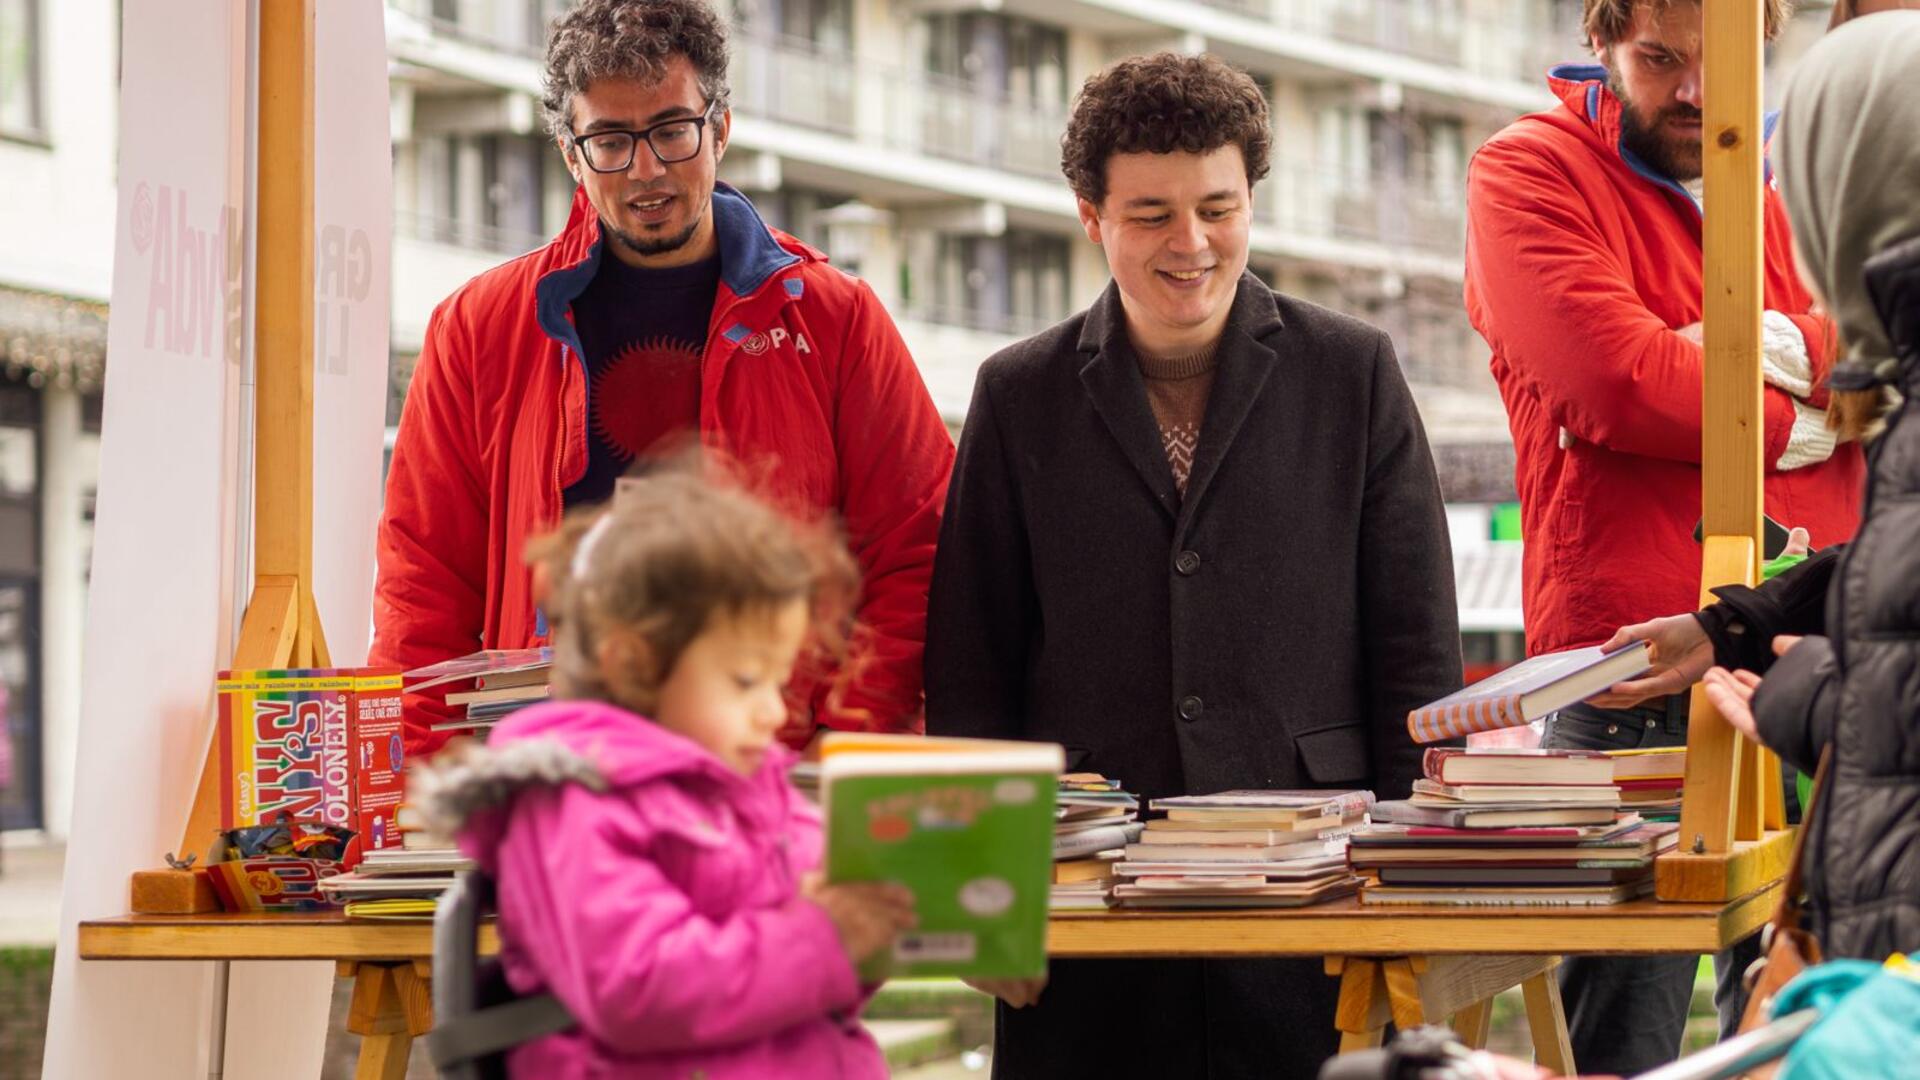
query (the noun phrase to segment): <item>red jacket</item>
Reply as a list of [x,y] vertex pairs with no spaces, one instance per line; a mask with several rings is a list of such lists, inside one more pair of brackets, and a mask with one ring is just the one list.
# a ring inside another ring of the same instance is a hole
[[[712,200],[722,269],[702,364],[699,434],[702,444],[722,448],[756,474],[765,468],[774,497],[798,507],[839,514],[865,577],[859,617],[863,664],[839,714],[817,716],[831,726],[919,729],[926,595],[954,446],[892,321],[866,284],[828,265],[820,253],[766,226],[744,195],[717,184]],[[558,522],[564,490],[587,465],[588,384],[569,305],[594,277],[602,251],[598,219],[579,191],[569,221],[554,242],[464,284],[434,311],[407,397],[392,458],[379,537],[372,663],[409,668],[486,648],[521,649],[546,639],[522,551],[526,538]],[[430,752],[446,740],[427,729],[448,712],[437,698],[409,696],[406,717],[409,752]],[[790,741],[805,741],[813,718],[796,715]],[[799,699],[821,705],[820,687],[797,687]]]
[[[1701,517],[1702,349],[1674,331],[1702,319],[1702,212],[1685,188],[1653,171],[1620,145],[1622,108],[1598,66],[1568,66],[1549,79],[1562,106],[1522,118],[1488,141],[1475,155],[1469,173],[1465,297],[1470,320],[1492,348],[1491,365],[1511,421],[1525,541],[1523,597],[1530,654],[1600,643],[1621,625],[1698,607],[1702,551],[1692,534]],[[1776,522],[1807,527],[1817,547],[1848,539],[1857,525],[1864,469],[1858,446],[1844,444],[1826,462],[1783,472],[1774,467],[1789,440],[1795,409],[1785,390],[1765,389],[1765,510]],[[1818,387],[1833,361],[1832,329],[1796,276],[1783,204],[1770,184],[1765,193],[1764,307],[1790,316],[1806,340]],[[1571,447],[1560,448],[1562,427],[1573,437]]]

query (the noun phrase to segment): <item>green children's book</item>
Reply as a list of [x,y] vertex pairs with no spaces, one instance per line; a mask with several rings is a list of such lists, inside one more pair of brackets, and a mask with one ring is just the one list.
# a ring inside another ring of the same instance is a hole
[[1055,744],[834,733],[823,740],[820,778],[826,825],[826,878],[831,882],[894,881],[914,893],[918,924],[860,969],[865,982],[903,976],[938,975],[996,978],[1036,977],[1046,972],[1045,935],[1050,888],[1057,779],[1064,767],[1064,751]]

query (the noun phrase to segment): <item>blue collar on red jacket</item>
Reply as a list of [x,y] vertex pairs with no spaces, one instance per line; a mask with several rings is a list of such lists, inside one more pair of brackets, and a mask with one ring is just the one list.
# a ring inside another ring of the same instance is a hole
[[[781,245],[747,197],[728,184],[716,182],[711,198],[721,265],[721,294],[716,297],[716,306],[756,293],[775,274],[803,259]],[[552,338],[569,347],[577,357],[582,353],[580,343],[568,315],[572,301],[584,292],[597,273],[605,241],[589,206],[585,216],[571,228],[592,228],[595,237],[582,259],[572,264],[546,273],[536,283],[536,315],[541,328]]]
[[[1602,64],[1570,64],[1557,65],[1549,73],[1548,78],[1585,85],[1585,119],[1592,125],[1599,120],[1603,94],[1613,97],[1607,87],[1608,71]],[[1629,168],[1648,181],[1683,197],[1698,211],[1702,210],[1700,203],[1684,185],[1656,170],[1621,142],[1614,147]],[[1779,115],[1775,110],[1764,115],[1763,148],[1769,144]],[[1772,183],[1772,174],[1770,160],[1763,158],[1765,182]]]

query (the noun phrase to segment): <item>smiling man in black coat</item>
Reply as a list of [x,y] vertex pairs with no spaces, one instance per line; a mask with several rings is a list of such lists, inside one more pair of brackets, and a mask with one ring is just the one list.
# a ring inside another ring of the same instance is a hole
[[[1251,78],[1211,58],[1164,54],[1120,61],[1085,84],[1063,140],[1063,163],[1088,237],[1103,248],[1113,280],[1092,309],[994,356],[981,367],[952,479],[931,590],[926,658],[928,731],[939,734],[1059,741],[1071,769],[1099,771],[1149,798],[1241,788],[1371,788],[1383,798],[1403,797],[1419,774],[1420,749],[1407,736],[1406,712],[1458,687],[1462,669],[1446,522],[1430,449],[1386,333],[1358,321],[1271,291],[1246,270],[1253,184],[1266,174],[1270,137],[1265,99]],[[1334,1048],[1335,983],[1316,960],[1216,961],[1055,961],[1048,985],[1002,987],[994,1061],[996,1077],[1311,1077]]]

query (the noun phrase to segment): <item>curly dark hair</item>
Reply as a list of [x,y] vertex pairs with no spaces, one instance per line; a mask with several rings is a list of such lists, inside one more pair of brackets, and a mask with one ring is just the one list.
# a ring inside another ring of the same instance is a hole
[[1061,142],[1063,173],[1075,194],[1098,206],[1107,194],[1107,163],[1114,154],[1187,152],[1206,153],[1233,142],[1241,149],[1250,187],[1268,174],[1271,137],[1267,100],[1253,78],[1216,58],[1165,53],[1123,59],[1089,78],[1079,92]]
[[717,104],[716,112],[726,110],[730,94],[728,80],[729,51],[726,22],[705,0],[585,0],[552,22],[548,32],[542,102],[551,133],[559,140],[570,134],[572,98],[596,80],[608,77],[634,78],[649,84],[664,78],[666,63],[676,54],[686,56],[695,71],[702,94]]

